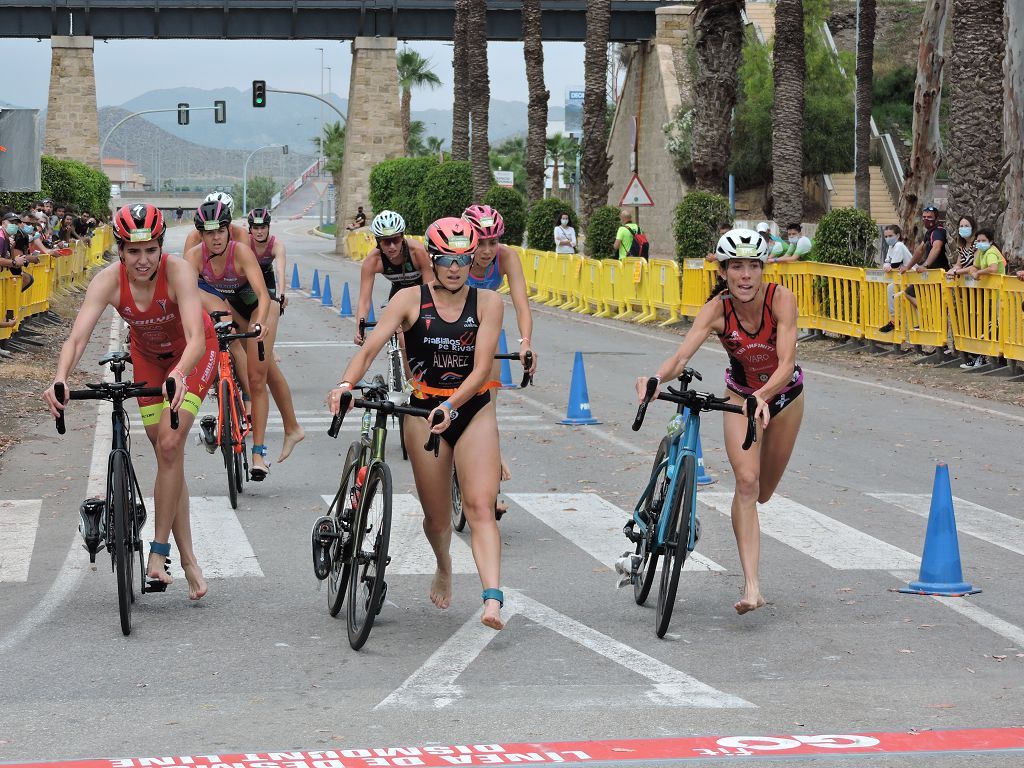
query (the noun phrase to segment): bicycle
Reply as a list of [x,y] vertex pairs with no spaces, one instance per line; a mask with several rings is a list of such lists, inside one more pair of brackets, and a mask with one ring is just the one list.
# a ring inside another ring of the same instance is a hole
[[[650,479],[622,533],[635,545],[635,553],[629,556],[628,581],[633,584],[635,602],[640,606],[645,603],[652,587],[659,559],[663,559],[656,614],[656,633],[660,639],[666,634],[672,615],[680,572],[687,555],[693,551],[701,532],[696,513],[697,451],[701,411],[745,412],[743,407],[729,403],[728,398],[688,389],[692,379],[702,380],[700,373],[687,367],[679,377],[680,390],[669,386],[656,398],[677,404],[676,414],[658,448]],[[746,399],[747,433],[742,447],[745,451],[756,441],[755,398],[749,395]],[[659,382],[652,377],[647,382],[645,395],[631,428],[637,432],[642,426],[648,405]]]
[[[392,507],[392,476],[385,458],[388,416],[398,414],[427,418],[430,410],[394,404],[389,398],[390,390],[379,374],[371,383],[361,383],[357,387],[365,397],[354,400],[354,407],[364,409],[359,438],[349,446],[338,490],[326,515],[314,521],[312,536],[314,573],[319,580],[328,582],[328,609],[331,616],[337,616],[347,596],[347,630],[350,646],[357,651],[365,644],[377,615],[382,610],[387,590],[385,571],[390,562],[389,549]],[[353,394],[345,392],[328,433],[333,438],[337,437]],[[423,449],[439,454],[440,436],[432,433]]]
[[[214,321],[218,344],[217,416],[207,415],[200,420],[203,443],[211,455],[219,447],[222,453],[228,481],[229,499],[232,509],[237,509],[237,498],[242,489],[242,481],[249,478],[249,466],[245,448],[246,439],[252,430],[251,420],[246,413],[240,387],[229,347],[232,341],[257,337],[261,331],[232,333],[238,325],[230,320],[217,322],[220,318],[231,315],[226,311],[217,311],[209,313]],[[259,360],[264,360],[264,346],[262,340],[258,345]]]
[[[453,465],[451,499],[452,503],[451,512],[453,527],[456,532],[462,532],[465,528],[467,522],[462,505],[461,490],[456,470]],[[519,388],[524,388],[533,383],[533,377],[530,373],[533,363],[533,353],[528,350],[521,359],[519,353],[501,353],[493,355],[495,360],[522,360],[524,374]],[[497,512],[497,501],[495,507],[496,519],[500,520],[501,515]]]
[[[139,397],[164,397],[161,387],[148,387],[145,382],[123,382],[122,378],[126,365],[132,361],[130,355],[118,352],[103,358],[99,365],[109,365],[115,381],[86,384],[87,389],[66,391],[63,384],[54,385],[54,394],[63,404],[66,395],[72,400],[109,400],[112,404],[112,445],[108,458],[105,500],[89,499],[83,502],[81,509],[85,546],[92,564],[103,547],[110,553],[112,569],[116,577],[121,630],[125,636],[131,634],[131,607],[135,600],[134,574],[135,568],[135,553],[139,553],[140,593],[165,591],[168,585],[158,580],[147,580],[145,559],[142,555],[141,531],[147,516],[143,495],[131,459],[131,445],[128,416],[124,408],[124,401]],[[63,412],[55,419],[58,434],[66,434],[65,416]],[[174,399],[175,383],[170,377],[165,384],[169,401]],[[171,427],[178,429],[178,414],[171,411]]]
[[[385,378],[389,398],[398,405],[407,405],[412,388],[406,375],[406,362],[402,351],[399,331],[396,330],[385,345],[384,350],[388,361]],[[403,414],[398,414],[398,422],[401,448],[403,460],[408,460],[408,454],[405,442],[403,424]],[[365,331],[374,327],[378,324],[360,317],[358,322],[359,336],[365,339]]]

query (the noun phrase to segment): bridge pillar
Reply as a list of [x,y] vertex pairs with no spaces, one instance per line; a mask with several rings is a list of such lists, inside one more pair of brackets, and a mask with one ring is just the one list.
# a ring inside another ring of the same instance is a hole
[[[344,233],[343,225],[352,219],[361,204],[369,217],[373,215],[369,199],[369,178],[372,168],[383,160],[403,156],[400,99],[396,57],[397,37],[356,37],[352,44],[352,59],[341,186],[336,198],[338,231]],[[335,253],[344,253],[344,237],[336,238]]]
[[94,39],[90,36],[53,36],[51,40],[52,58],[44,148],[45,153],[63,159],[74,159],[100,170],[98,117],[93,57]]

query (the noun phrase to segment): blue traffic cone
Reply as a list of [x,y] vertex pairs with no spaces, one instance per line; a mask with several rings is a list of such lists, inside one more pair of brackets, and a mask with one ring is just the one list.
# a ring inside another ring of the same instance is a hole
[[346,318],[354,317],[353,316],[349,291],[349,286],[346,281],[343,285],[343,291],[339,316]]
[[293,265],[293,271],[290,288],[293,290],[299,290],[300,288],[299,274],[297,264]]
[[590,425],[602,423],[592,417],[591,413],[582,353],[577,351],[575,355],[570,388],[569,401],[566,418],[557,423],[568,425]]
[[371,301],[368,314],[367,322],[372,323],[376,323],[373,305],[372,300]]
[[948,468],[946,464],[937,465],[920,571],[918,580],[910,583],[898,591],[909,594],[952,596],[962,596],[981,592],[963,580],[962,570]]
[[[500,383],[502,388],[516,388],[519,386],[512,380],[510,361],[504,359],[500,361]],[[499,336],[499,352],[506,355],[508,352],[505,331],[502,329]]]
[[331,291],[329,275],[325,275],[322,297],[322,306],[333,307],[333,301]]
[[706,470],[703,454],[700,435],[698,433],[697,448],[697,485],[701,486],[714,484],[715,480],[709,476]]
[[310,298],[320,298],[320,281],[319,277],[318,270],[315,269],[310,294],[309,293]]

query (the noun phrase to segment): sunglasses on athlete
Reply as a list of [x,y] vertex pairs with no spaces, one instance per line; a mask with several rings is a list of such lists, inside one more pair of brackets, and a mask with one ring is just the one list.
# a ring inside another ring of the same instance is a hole
[[401,244],[404,238],[404,235],[398,235],[396,236],[388,237],[384,237],[378,238],[378,244],[383,246],[384,245],[391,247],[392,246],[397,246]]
[[474,253],[466,253],[459,255],[440,255],[432,257],[434,265],[445,268],[455,265],[459,267],[464,267],[469,266],[472,262],[474,257]]

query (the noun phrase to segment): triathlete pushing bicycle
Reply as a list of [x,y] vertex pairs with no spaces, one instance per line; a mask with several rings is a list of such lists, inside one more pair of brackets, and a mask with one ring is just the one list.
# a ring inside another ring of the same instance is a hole
[[[159,209],[149,204],[136,204],[119,209],[112,220],[120,261],[105,268],[91,280],[69,337],[61,349],[54,382],[42,395],[55,418],[65,409],[54,393],[54,384],[66,385],[67,374],[79,363],[95,325],[108,306],[113,306],[130,328],[130,345],[135,381],[155,386],[169,378],[175,379],[175,393],[169,405],[166,398],[139,398],[140,413],[157,460],[155,491],[155,531],[147,566],[148,579],[172,583],[164,567],[170,551],[169,536],[173,533],[193,601],[205,596],[208,587],[193,551],[189,515],[189,495],[184,472],[184,441],[215,374],[216,338],[211,320],[203,311],[193,268],[180,258],[161,253],[166,225]],[[171,429],[168,407],[179,414],[179,429]]]
[[[756,417],[759,427],[758,441],[750,451],[742,450],[747,428],[746,416],[735,413],[723,413],[725,446],[735,479],[732,520],[745,581],[742,598],[733,606],[740,615],[764,606],[759,580],[760,531],[756,504],[769,501],[783,475],[794,448],[804,410],[802,370],[796,364],[797,308],[795,295],[783,285],[762,282],[762,271],[769,252],[766,244],[755,231],[735,228],[721,237],[716,250],[720,280],[675,354],[663,362],[655,376],[663,383],[677,378],[709,335],[715,333],[727,351],[730,364],[725,376],[728,398],[742,407],[748,394],[757,399]],[[648,377],[637,378],[637,395],[643,401]]]
[[[376,329],[349,364],[338,386],[327,395],[332,414],[338,411],[341,395],[359,381],[393,331],[404,330],[414,389],[412,404],[441,415],[442,420],[432,429],[424,419],[406,418],[404,422],[417,491],[424,511],[423,529],[436,557],[437,569],[430,588],[430,600],[441,609],[449,607],[452,589],[451,536],[451,481],[453,460],[459,475],[464,509],[471,527],[471,545],[483,589],[482,623],[496,630],[504,627],[500,614],[504,596],[500,589],[500,537],[494,513],[499,474],[499,444],[495,409],[489,390],[498,383],[489,380],[503,316],[503,302],[497,294],[469,287],[466,281],[478,241],[476,231],[463,219],[443,218],[428,226],[425,237],[436,283],[399,290],[382,313]],[[430,430],[443,436],[439,456],[419,450]]]

